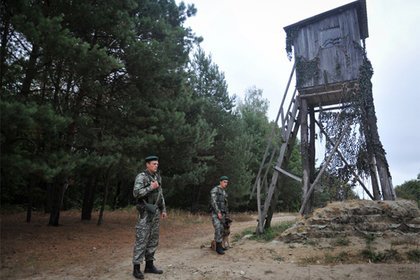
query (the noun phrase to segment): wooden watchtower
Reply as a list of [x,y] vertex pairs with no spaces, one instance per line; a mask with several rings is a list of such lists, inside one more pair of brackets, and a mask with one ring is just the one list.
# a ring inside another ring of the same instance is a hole
[[[284,28],[287,35],[286,49],[290,57],[294,56],[295,61],[276,121],[281,128],[281,147],[271,147],[270,139],[256,179],[257,198],[259,213],[259,223],[257,231],[262,232],[267,219],[271,220],[269,209],[274,209],[277,199],[277,183],[279,176],[289,176],[301,182],[303,194],[301,214],[305,214],[311,211],[310,199],[321,175],[329,163],[332,154],[337,153],[346,162],[338,147],[342,137],[329,137],[315,118],[316,111],[339,110],[351,103],[355,95],[360,94],[360,68],[367,61],[364,41],[368,36],[368,30],[366,4],[365,0],[359,0],[300,21]],[[391,178],[383,149],[375,149],[371,143],[381,146],[376,123],[376,118],[372,107],[374,121],[367,121],[363,124],[366,129],[365,137],[373,141],[367,141],[373,196],[354,172],[353,174],[371,198],[377,200],[382,199],[391,200],[395,199]],[[315,154],[316,124],[329,142],[333,148],[330,155],[324,160],[324,164],[316,176],[315,171]],[[293,144],[300,128],[300,135],[303,177],[299,178],[285,170],[288,162]],[[268,170],[274,166],[274,171],[265,196],[264,207],[261,200],[261,190],[267,180]],[[296,86],[291,97],[289,93],[289,87],[293,76],[296,71]],[[287,98],[291,100],[289,105],[285,104]],[[382,190],[382,196],[379,190],[379,183]]]

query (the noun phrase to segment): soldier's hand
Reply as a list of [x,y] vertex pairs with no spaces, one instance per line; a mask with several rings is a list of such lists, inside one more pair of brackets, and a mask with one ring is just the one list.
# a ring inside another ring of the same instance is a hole
[[166,219],[167,217],[167,213],[166,212],[162,212],[162,219]]
[[152,189],[153,190],[159,188],[159,185],[157,181],[152,181],[150,185]]
[[222,220],[222,213],[220,212],[219,211],[217,215],[219,220]]

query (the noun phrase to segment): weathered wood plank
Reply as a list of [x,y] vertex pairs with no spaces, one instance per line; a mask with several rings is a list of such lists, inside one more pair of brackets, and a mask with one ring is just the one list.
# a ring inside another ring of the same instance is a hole
[[[317,63],[317,74],[313,74],[308,68],[303,67],[301,71],[309,71],[312,75],[298,71],[296,75],[301,82],[298,86],[301,92],[306,89],[316,87],[320,93],[324,90],[318,86],[341,83],[358,80],[359,68],[363,61],[363,50],[361,46],[361,41],[357,8],[353,8],[331,16],[301,27],[297,32],[293,42],[295,57],[303,59],[304,63]],[[332,104],[340,101],[334,96],[331,98],[324,98],[327,103]],[[315,102],[324,102],[322,99]],[[313,62],[315,58],[317,62]]]

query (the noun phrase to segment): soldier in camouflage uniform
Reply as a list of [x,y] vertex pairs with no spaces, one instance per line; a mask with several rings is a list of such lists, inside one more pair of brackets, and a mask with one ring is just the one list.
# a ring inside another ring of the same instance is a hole
[[163,274],[163,271],[156,268],[153,263],[154,259],[154,255],[158,246],[159,236],[160,217],[167,218],[166,208],[161,185],[162,185],[161,178],[158,172],[158,157],[154,156],[150,156],[145,159],[146,163],[146,170],[140,173],[136,177],[133,192],[134,197],[138,200],[136,207],[139,212],[138,219],[136,226],[136,237],[133,255],[133,276],[138,279],[144,279],[144,276],[140,269],[140,265],[144,258],[146,260],[145,273]]
[[222,242],[224,229],[224,221],[228,213],[228,199],[227,201],[228,196],[225,189],[227,188],[228,182],[228,176],[222,176],[219,181],[219,185],[213,187],[211,191],[210,190],[211,199],[212,217],[212,221],[215,231],[216,252],[219,254],[224,254],[224,250],[222,246]]

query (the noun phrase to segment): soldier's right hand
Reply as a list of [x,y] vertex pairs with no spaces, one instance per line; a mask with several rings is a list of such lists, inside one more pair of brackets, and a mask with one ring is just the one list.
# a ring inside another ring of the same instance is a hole
[[152,181],[150,185],[151,185],[152,190],[159,188],[159,185],[157,181]]

